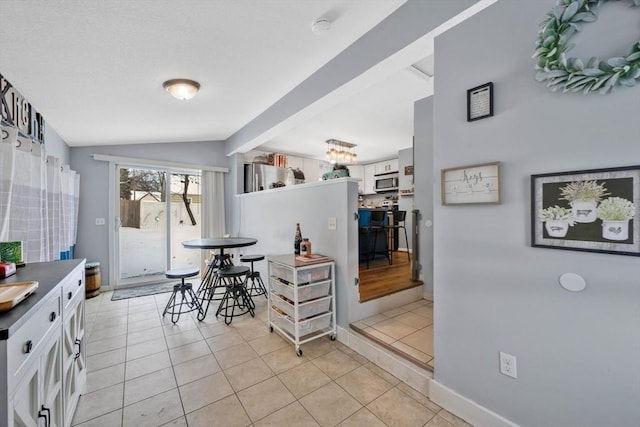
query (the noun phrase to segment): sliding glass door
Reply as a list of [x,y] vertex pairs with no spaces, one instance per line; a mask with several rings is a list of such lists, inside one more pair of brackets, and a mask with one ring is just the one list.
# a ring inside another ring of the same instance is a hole
[[119,276],[117,287],[150,283],[164,282],[166,269],[200,265],[200,252],[186,250],[181,246],[182,241],[200,237],[201,207],[200,175],[198,171],[182,171],[119,166],[117,171],[119,192],[118,196],[119,226],[115,228],[118,251]]

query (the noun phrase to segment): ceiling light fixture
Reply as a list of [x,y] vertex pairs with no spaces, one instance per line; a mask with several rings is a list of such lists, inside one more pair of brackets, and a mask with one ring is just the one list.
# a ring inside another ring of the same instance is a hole
[[330,163],[334,164],[338,163],[343,164],[352,164],[356,162],[357,156],[354,150],[357,144],[354,144],[334,139],[330,139],[326,141],[328,146],[326,154],[326,158]]
[[164,82],[162,87],[174,97],[181,100],[187,100],[192,98],[198,91],[200,87],[199,83],[195,81],[187,79],[172,79]]
[[321,35],[329,31],[331,27],[331,23],[332,22],[327,19],[321,18],[313,22],[311,28],[313,33],[317,35]]

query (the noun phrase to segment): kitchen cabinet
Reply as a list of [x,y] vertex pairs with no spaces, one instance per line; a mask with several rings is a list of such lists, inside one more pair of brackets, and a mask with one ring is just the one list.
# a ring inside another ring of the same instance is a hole
[[375,194],[375,176],[376,164],[369,164],[364,166],[364,189],[363,194]]
[[364,166],[358,165],[352,165],[350,166],[349,167],[350,177],[355,178],[360,180],[358,183],[358,192],[359,194],[363,194],[365,189],[364,176]]
[[269,299],[268,322],[271,331],[278,330],[285,338],[294,343],[297,356],[302,356],[301,344],[328,335],[334,341],[337,336],[335,297],[335,266],[333,260],[326,258],[315,261],[298,261],[294,255],[277,255],[268,257],[269,281],[268,301]]
[[398,172],[399,165],[398,158],[389,160],[383,162],[375,163],[375,174],[383,174],[395,172]]
[[287,157],[287,167],[289,167],[295,169],[299,169],[304,171],[304,159],[303,158],[289,155]]
[[43,263],[33,263],[19,270],[16,275],[0,280],[0,284],[8,284],[25,281],[39,281],[39,286],[36,292],[8,312],[0,313],[0,395],[5,395],[8,399],[0,399],[0,425],[16,426],[44,426],[49,427],[70,426],[79,397],[86,383],[86,360],[83,342],[84,336],[84,260],[68,260]]

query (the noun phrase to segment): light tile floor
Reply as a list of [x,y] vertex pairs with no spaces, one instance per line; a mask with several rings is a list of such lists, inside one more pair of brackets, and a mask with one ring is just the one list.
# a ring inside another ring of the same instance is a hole
[[[86,301],[87,361],[87,389],[81,397],[72,425],[85,426],[257,426],[414,426],[445,427],[470,425],[440,407],[418,392],[342,344],[325,337],[303,345],[303,357],[297,357],[292,344],[267,329],[267,305],[264,298],[257,298],[256,317],[244,316],[234,319],[230,327],[216,320],[211,309],[204,322],[198,322],[193,315],[183,315],[175,326],[160,316],[170,293],[110,302],[111,291]],[[379,326],[393,335],[396,327],[392,324]],[[398,317],[384,314],[385,319]],[[401,316],[412,310],[402,310]]]
[[431,370],[434,368],[433,333],[433,302],[422,299],[420,300],[374,316],[366,318],[352,324],[354,330],[361,333],[390,348],[396,352],[406,356],[419,365]]

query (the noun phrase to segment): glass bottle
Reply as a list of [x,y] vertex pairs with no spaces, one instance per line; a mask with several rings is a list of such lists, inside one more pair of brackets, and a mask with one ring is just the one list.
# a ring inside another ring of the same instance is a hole
[[300,253],[300,245],[302,240],[302,236],[301,232],[300,225],[298,222],[296,225],[296,230],[294,240],[294,253],[297,255],[301,254]]
[[311,248],[311,243],[308,238],[303,238],[301,243],[300,246],[300,254],[307,257],[311,257],[312,253]]

